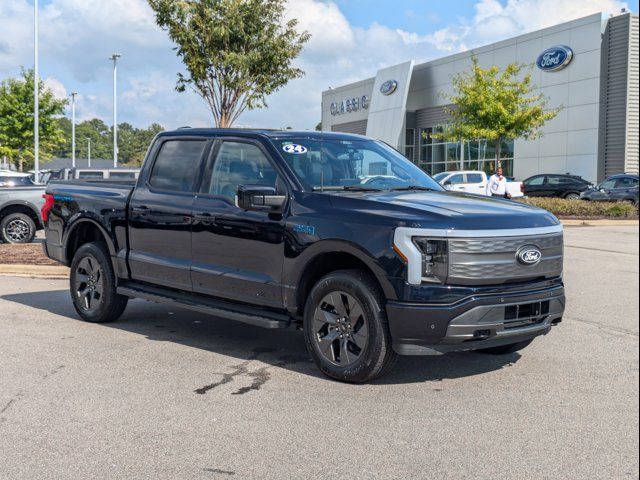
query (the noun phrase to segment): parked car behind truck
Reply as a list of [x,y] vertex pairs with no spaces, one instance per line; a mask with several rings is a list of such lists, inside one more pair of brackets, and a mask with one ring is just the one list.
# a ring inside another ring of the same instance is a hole
[[593,188],[582,193],[580,197],[582,200],[595,201],[606,201],[610,202],[621,201],[632,203],[637,206],[639,202],[639,179],[638,175],[628,174],[618,174],[610,177]]
[[93,323],[117,320],[132,296],[167,303],[268,328],[300,327],[311,357],[324,374],[346,382],[365,382],[382,374],[398,355],[430,355],[465,350],[504,354],[521,350],[539,335],[547,334],[562,318],[565,302],[562,277],[563,227],[551,213],[527,205],[444,190],[438,183],[396,151],[382,143],[357,135],[332,133],[248,130],[183,129],[159,134],[152,143],[136,183],[54,182],[47,187],[43,216],[46,228],[45,254],[70,267],[70,290],[74,307],[82,318]]
[[[483,171],[473,171],[450,171],[438,173],[434,177],[446,190],[457,191],[486,196],[488,195],[487,188],[488,179],[487,174]],[[507,192],[514,198],[523,196],[521,182],[517,182],[509,178],[507,180]]]
[[40,211],[41,207],[44,203],[43,196],[45,190],[44,186],[39,186],[31,184],[31,186],[16,186],[4,188],[0,188],[0,241],[7,243],[28,243],[34,240],[37,230],[43,229],[43,225],[40,215]]

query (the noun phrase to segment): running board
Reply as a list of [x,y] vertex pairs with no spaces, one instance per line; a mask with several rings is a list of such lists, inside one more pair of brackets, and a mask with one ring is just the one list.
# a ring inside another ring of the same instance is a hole
[[131,297],[139,298],[158,303],[167,304],[203,313],[226,318],[269,329],[286,328],[291,325],[291,320],[288,315],[261,309],[245,305],[240,305],[213,299],[202,295],[184,292],[133,282],[122,282],[117,289],[117,293]]

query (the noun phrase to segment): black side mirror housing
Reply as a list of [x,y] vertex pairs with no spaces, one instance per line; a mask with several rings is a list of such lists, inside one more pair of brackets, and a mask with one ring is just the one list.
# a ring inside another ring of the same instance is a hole
[[452,182],[449,180],[448,180],[444,182],[444,185],[447,186],[452,185]]
[[276,188],[268,186],[256,185],[239,185],[237,189],[237,199],[239,207],[245,210],[260,211],[269,211],[276,212],[281,211],[286,200],[286,195],[278,195]]

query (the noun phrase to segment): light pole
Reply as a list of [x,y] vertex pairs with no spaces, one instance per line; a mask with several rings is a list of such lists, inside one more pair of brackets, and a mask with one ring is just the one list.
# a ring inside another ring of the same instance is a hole
[[114,52],[109,59],[113,61],[113,164],[114,168],[117,168],[118,155],[117,140],[117,59],[121,57],[121,55]]
[[39,84],[38,61],[38,0],[34,0],[34,161],[35,179],[38,184],[40,180],[39,175]]
[[75,99],[78,92],[72,92],[70,96],[71,96],[72,121],[72,168],[76,168],[76,145],[75,126],[76,122],[75,117]]
[[91,165],[91,138],[87,137],[88,146],[87,147],[87,156],[88,166],[90,169]]

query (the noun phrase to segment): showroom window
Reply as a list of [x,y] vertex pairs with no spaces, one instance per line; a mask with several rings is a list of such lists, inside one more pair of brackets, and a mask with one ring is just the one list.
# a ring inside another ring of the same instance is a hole
[[[447,124],[420,129],[419,142],[419,153],[417,165],[431,175],[446,171],[457,171],[461,169],[461,158],[463,170],[482,170],[489,174],[495,173],[496,166],[495,155],[495,142],[482,139],[468,141],[464,141],[464,153],[461,142],[448,142],[436,136],[446,130]],[[513,176],[514,140],[502,141],[500,156],[500,163],[506,176]]]
[[405,130],[405,155],[409,160],[414,161],[415,141],[415,129],[409,128]]

